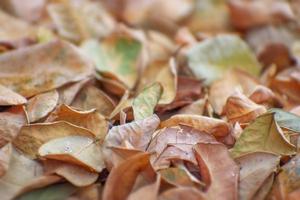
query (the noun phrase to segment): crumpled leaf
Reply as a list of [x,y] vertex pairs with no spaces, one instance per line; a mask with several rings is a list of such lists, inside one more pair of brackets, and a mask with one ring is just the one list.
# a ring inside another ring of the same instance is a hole
[[251,153],[237,158],[235,160],[240,167],[239,186],[239,199],[244,200],[249,200],[254,199],[255,195],[259,190],[267,179],[268,179],[270,175],[274,173],[279,165],[280,157],[273,154],[260,152]]
[[0,105],[3,106],[17,105],[24,104],[27,102],[26,98],[25,98],[17,93],[7,88],[2,85],[0,85]]
[[91,131],[97,138],[98,139],[103,140],[108,130],[108,123],[104,117],[95,109],[84,111],[78,111],[66,105],[62,104],[53,112],[49,115],[46,121],[49,122],[61,121],[65,121],[80,127],[83,127]]
[[93,183],[97,180],[98,176],[98,174],[97,173],[88,171],[83,168],[76,165],[71,164],[64,162],[52,160],[48,159],[49,160],[44,161],[44,168],[47,174],[56,174],[63,177],[71,183],[76,186],[79,187],[87,186]]
[[36,161],[30,159],[21,154],[14,149],[12,151],[12,155],[10,161],[8,170],[5,175],[0,178],[0,187],[1,199],[5,200],[9,200],[13,198],[17,193],[31,181],[38,177],[42,175],[42,168],[40,164]]
[[66,42],[60,41],[54,41],[44,44],[39,44],[29,47],[9,52],[0,56],[0,77],[1,75],[0,84],[1,84],[22,95],[22,96],[29,97],[33,96],[39,93],[51,90],[73,81],[78,81],[83,79],[90,75],[91,75],[93,68],[90,62],[84,58],[76,47]]
[[200,79],[205,79],[206,84],[211,84],[215,79],[221,78],[222,74],[230,69],[234,68],[238,68],[243,70],[253,75],[257,75],[260,70],[260,66],[258,62],[247,45],[241,39],[236,36],[225,35],[221,35],[214,38],[208,39],[201,42],[191,48],[187,53],[188,65],[195,75]]
[[212,83],[209,90],[209,96],[208,98],[214,110],[218,115],[222,114],[223,108],[226,103],[228,97],[237,91],[243,92],[246,96],[250,95],[253,91],[253,88],[257,86],[258,84],[258,80],[257,80],[252,76],[242,71],[238,70],[229,70],[228,72],[224,74],[221,78]]
[[155,115],[150,116],[144,119],[135,121],[133,122],[118,126],[114,126],[113,128],[109,130],[109,132],[106,137],[105,142],[105,146],[110,147],[127,147],[126,144],[127,143],[129,144],[131,149],[143,150],[147,150],[146,149],[151,139],[154,132],[158,126],[160,122],[159,118]]
[[135,120],[138,120],[146,118],[152,115],[153,115],[154,109],[160,98],[162,93],[162,87],[159,83],[155,83],[147,87],[140,93],[138,95],[133,101],[132,107],[133,107],[134,116]]
[[240,92],[238,92],[228,97],[227,101],[223,109],[223,111],[226,115],[227,118],[229,122],[233,123],[238,122],[241,124],[250,122],[255,119],[259,116],[267,111],[265,107],[257,104],[252,101]]
[[153,167],[157,169],[169,167],[171,160],[185,160],[190,162],[196,164],[196,162],[192,148],[196,143],[201,142],[216,142],[215,138],[210,135],[197,130],[190,127],[184,126],[178,127],[170,127],[159,130],[155,135],[148,147],[146,152],[151,152],[152,156],[151,160]]
[[[151,167],[149,159],[150,155],[146,153],[141,153],[131,157],[112,169],[108,178],[105,185],[103,193],[103,199],[106,200],[114,199],[115,200],[121,200],[127,198],[132,189],[137,179],[138,175],[144,172],[146,177],[143,179],[153,180],[155,175],[153,170]],[[119,188],[118,192],[114,192],[116,188]]]
[[[237,164],[233,161],[229,154],[227,148],[223,144],[213,143],[197,143],[194,148],[196,159],[197,159],[200,170],[201,177],[207,186],[207,190],[205,193],[206,199],[229,199],[227,200],[237,199],[238,193],[238,188],[239,168]],[[222,164],[219,162],[222,161]]]
[[13,140],[13,144],[20,150],[24,153],[33,158],[36,158],[40,146],[49,141],[53,139],[72,135],[83,136],[94,138],[94,134],[88,130],[71,124],[67,122],[60,121],[60,122],[47,123],[39,124],[27,125],[22,127],[17,137]]
[[22,126],[28,123],[26,114],[23,106],[14,106],[4,112],[0,112],[0,146],[2,146],[9,142],[18,135],[19,132]]
[[190,126],[201,131],[211,134],[214,136],[225,136],[230,133],[231,128],[229,124],[222,120],[203,116],[188,114],[180,114],[176,115],[173,115],[171,118],[164,121],[160,124],[160,128],[166,127],[175,126],[180,124]]
[[109,116],[112,112],[116,106],[113,100],[107,95],[102,91],[93,86],[89,85],[85,86],[87,87],[83,87],[71,105],[76,108],[83,110],[98,109],[96,110],[105,116]]
[[95,172],[101,172],[105,168],[104,161],[102,154],[101,146],[90,137],[75,135],[68,136],[53,139],[45,143],[39,148],[38,153],[41,156],[47,158],[63,161],[78,165],[84,167],[88,170]]
[[259,117],[251,124],[245,128],[241,135],[236,142],[234,146],[231,150],[232,157],[237,157],[244,154],[258,151],[274,153],[280,155],[290,155],[294,154],[296,150],[294,145],[291,144],[284,136],[282,131],[278,125],[274,116],[274,113],[268,113]]
[[45,117],[52,111],[53,111],[57,104],[59,99],[59,95],[57,91],[56,90],[52,90],[52,91],[44,93],[39,94],[30,99],[29,100],[26,106],[26,108],[30,124],[31,123],[37,121]]

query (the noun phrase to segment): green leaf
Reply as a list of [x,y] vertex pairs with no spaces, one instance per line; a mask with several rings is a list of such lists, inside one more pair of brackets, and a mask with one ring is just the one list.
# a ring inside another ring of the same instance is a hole
[[68,183],[59,183],[61,184],[57,184],[35,190],[32,191],[20,196],[15,200],[61,200],[65,199],[74,193],[77,189],[76,187]]
[[274,113],[275,113],[275,119],[278,125],[281,127],[291,130],[291,131],[300,132],[300,117],[292,113],[284,111],[280,109],[271,109],[267,112]]
[[231,156],[236,157],[243,155],[247,153],[256,152],[267,152],[274,153],[280,155],[291,155],[295,153],[296,149],[284,136],[280,128],[276,122],[274,118],[274,113],[268,113],[259,117],[251,124],[245,128],[241,135],[236,142],[234,147],[231,150]]
[[261,67],[255,57],[246,43],[242,41],[239,37],[235,36],[225,35],[221,35],[214,38],[208,39],[201,42],[190,49],[187,54],[188,64],[191,69],[196,76],[201,79],[205,79],[207,84],[211,83],[215,80],[221,77],[224,73],[230,69],[234,68],[238,68],[249,73],[253,75],[258,75]]
[[123,35],[112,35],[112,36],[104,40],[100,43],[95,40],[90,40],[83,43],[82,48],[83,52],[91,59],[95,62],[97,70],[106,76],[114,76],[121,81],[130,88],[132,88],[137,80],[138,72],[138,60],[141,53],[142,48],[142,44],[137,40],[129,36]]
[[144,119],[148,117],[153,115],[155,106],[156,106],[162,94],[162,88],[161,84],[156,82],[156,83],[153,84],[147,87],[134,99],[132,107],[133,107],[134,117],[135,120]]

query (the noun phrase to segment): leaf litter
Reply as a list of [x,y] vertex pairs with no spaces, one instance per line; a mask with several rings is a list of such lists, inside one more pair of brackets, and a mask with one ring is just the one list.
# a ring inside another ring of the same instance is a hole
[[296,0],[267,0],[259,1],[237,0],[81,0],[22,0],[6,0],[0,2],[0,149],[0,197],[4,200],[30,200],[34,199],[53,200],[121,200],[125,199],[170,200],[182,199],[197,200],[270,200],[300,200],[300,50],[300,2]]

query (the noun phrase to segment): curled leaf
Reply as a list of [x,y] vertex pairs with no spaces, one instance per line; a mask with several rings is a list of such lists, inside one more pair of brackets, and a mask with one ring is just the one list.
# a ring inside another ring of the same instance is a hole
[[14,139],[13,144],[20,150],[24,153],[31,157],[35,158],[41,145],[53,139],[67,136],[71,135],[75,135],[84,136],[92,138],[94,137],[93,133],[86,129],[71,124],[67,122],[61,122],[63,121],[59,122],[39,124],[28,125],[22,127],[17,137]]
[[48,115],[56,106],[58,102],[59,96],[57,91],[55,90],[52,91],[36,95],[28,101],[26,108],[30,124],[31,123],[37,121]]
[[38,153],[41,156],[47,158],[63,161],[78,165],[84,167],[89,170],[93,172],[101,172],[105,167],[103,158],[102,153],[101,146],[92,139],[88,137],[84,136],[78,136],[71,135],[73,136],[69,136],[53,139],[44,144],[39,148]]

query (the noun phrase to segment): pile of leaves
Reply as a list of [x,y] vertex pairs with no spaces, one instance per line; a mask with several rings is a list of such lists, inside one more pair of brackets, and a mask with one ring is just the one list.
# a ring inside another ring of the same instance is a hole
[[0,6],[0,200],[7,200],[66,200],[141,200],[174,200],[178,199],[199,200],[260,200],[264,199],[285,200],[300,200],[300,0],[90,0],[1,0]]

